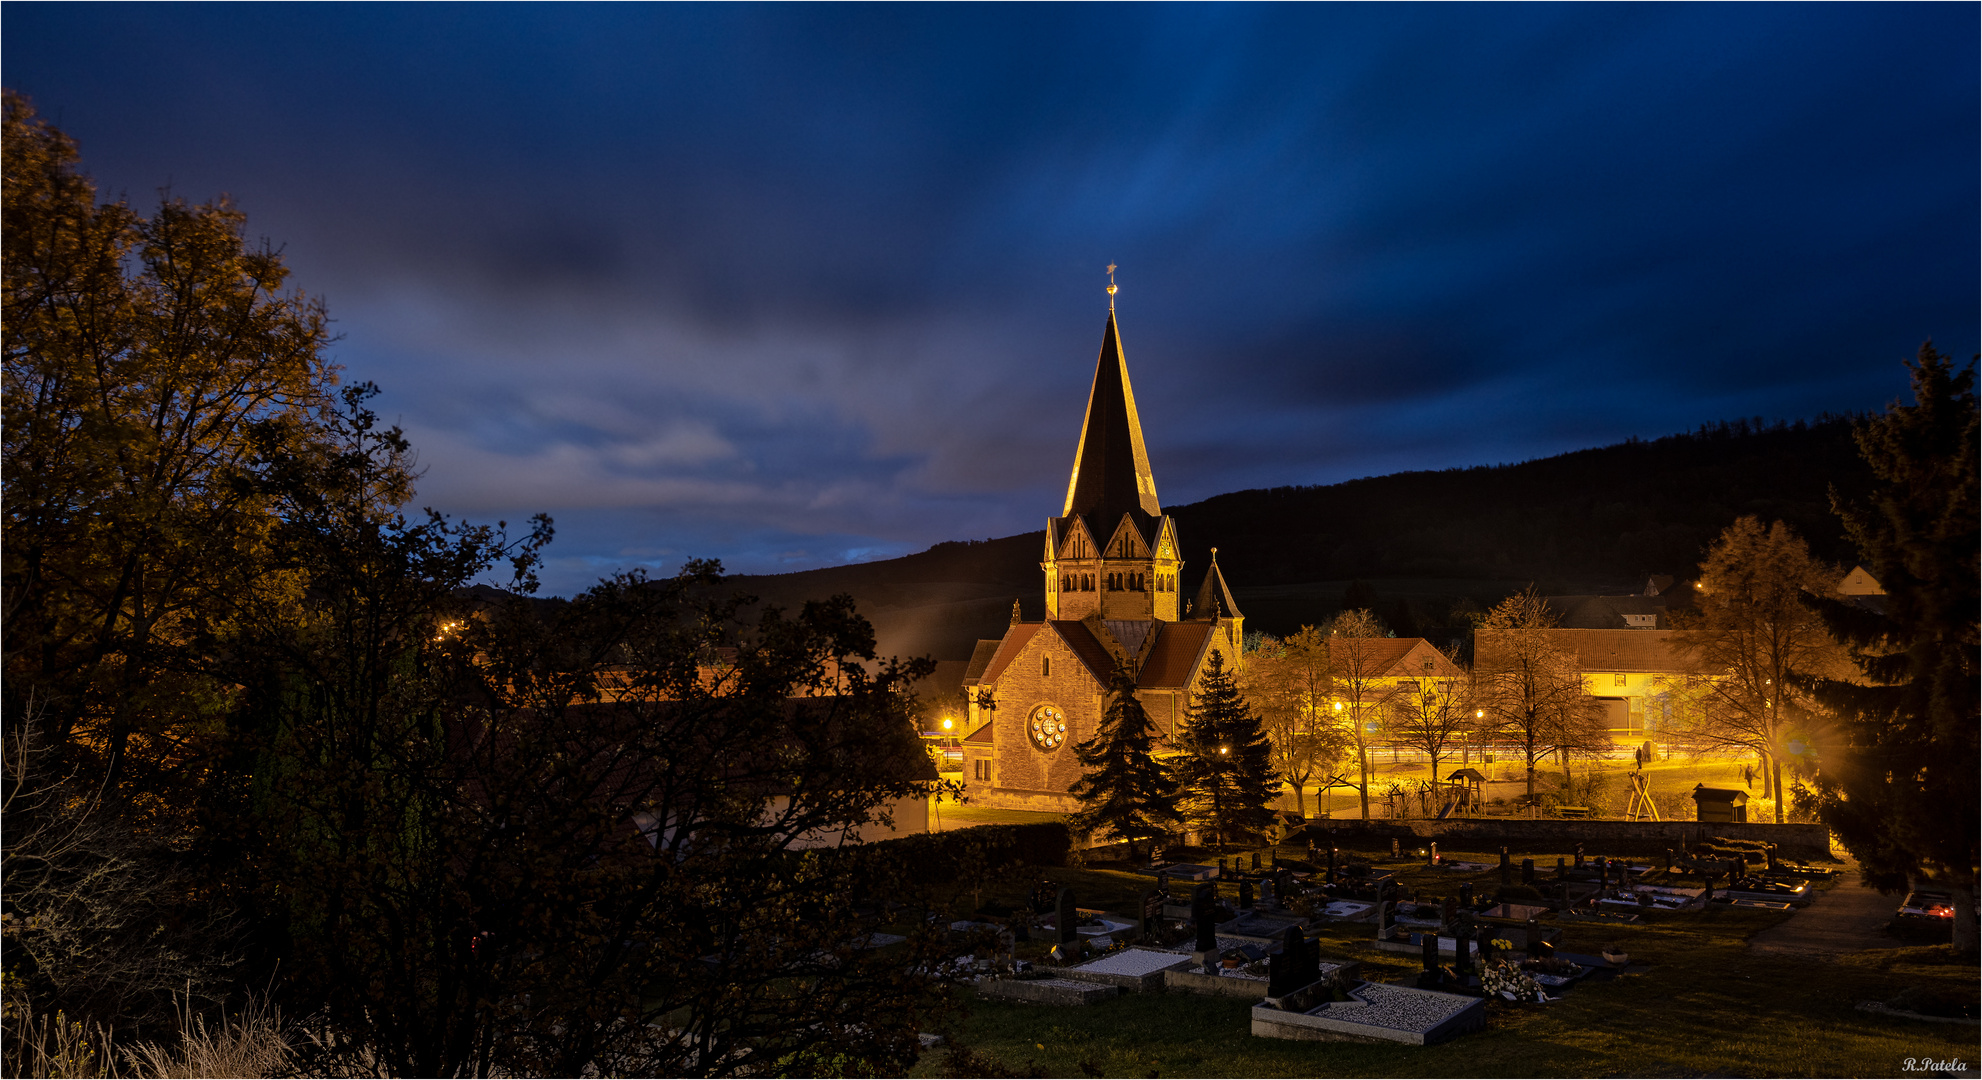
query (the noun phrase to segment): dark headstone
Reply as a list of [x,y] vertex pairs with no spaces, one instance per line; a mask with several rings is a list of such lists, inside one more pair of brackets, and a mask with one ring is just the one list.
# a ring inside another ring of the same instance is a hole
[[1493,944],[1495,930],[1491,927],[1480,927],[1476,932],[1475,938],[1479,954],[1483,961],[1492,958],[1497,954]]
[[1069,888],[1063,888],[1059,890],[1057,901],[1056,922],[1059,942],[1064,945],[1077,941],[1078,915],[1076,911],[1073,891]]
[[1512,864],[1508,847],[1503,845],[1500,850],[1500,884],[1504,886],[1511,884]]
[[1196,917],[1196,950],[1200,953],[1209,953],[1217,950],[1216,927],[1213,912],[1208,908]]
[[1229,872],[1226,858],[1220,857],[1218,861],[1218,879],[1223,880],[1229,877]]
[[1259,871],[1261,866],[1260,854],[1254,851],[1251,855],[1251,870],[1255,872]]
[[1191,904],[1192,918],[1215,918],[1216,896],[1215,886],[1209,882],[1199,882],[1194,885],[1192,893]]
[[1598,874],[1598,887],[1600,892],[1608,888],[1609,882],[1609,859],[1600,859],[1596,862]]
[[1240,881],[1239,892],[1239,907],[1243,910],[1248,910],[1254,908],[1253,885],[1249,879]]
[[1537,958],[1537,952],[1541,939],[1541,931],[1538,919],[1528,919],[1524,929],[1524,940],[1523,947],[1530,959]]
[[1428,931],[1420,935],[1421,943],[1421,960],[1424,972],[1432,972],[1438,969],[1439,963],[1438,935],[1436,931]]
[[1319,975],[1318,952],[1307,944],[1299,928],[1290,925],[1283,934],[1281,949],[1269,958],[1269,982],[1267,994],[1272,997],[1282,997],[1316,981]]
[[1473,886],[1471,882],[1463,882],[1459,885],[1458,898],[1458,905],[1463,908],[1471,908],[1474,900],[1473,893]]
[[1472,918],[1470,912],[1461,912],[1452,929],[1451,935],[1455,941],[1455,970],[1462,979],[1471,973],[1473,967],[1471,945],[1473,934]]
[[1392,907],[1388,901],[1379,901],[1377,905],[1376,940],[1386,940],[1390,937],[1393,928],[1392,917]]
[[1567,870],[1564,858],[1558,856],[1556,862],[1556,879],[1560,880],[1565,877]]
[[1307,840],[1308,858],[1311,863],[1315,860],[1317,852],[1317,847],[1316,842],[1311,835]]
[[1765,848],[1765,854],[1767,861],[1767,868],[1771,873],[1778,872],[1777,845],[1771,844]]
[[1521,884],[1526,885],[1533,885],[1535,878],[1534,860],[1530,858],[1523,858],[1521,868]]
[[1154,936],[1157,922],[1161,917],[1163,905],[1166,898],[1162,891],[1156,890],[1145,894],[1142,913],[1143,919],[1143,932],[1145,936]]
[[1276,895],[1274,878],[1269,877],[1260,882],[1260,891],[1259,906],[1270,909],[1276,907],[1278,903]]
[[1447,896],[1441,901],[1441,926],[1448,927],[1452,925],[1458,912],[1458,902],[1455,897]]
[[1168,888],[1169,876],[1167,872],[1159,872],[1156,876],[1157,888],[1157,892],[1167,897],[1169,892]]
[[1391,858],[1396,859],[1401,857],[1401,846],[1399,838],[1391,837]]
[[1584,844],[1581,842],[1577,842],[1574,849],[1575,863],[1576,868],[1581,869],[1585,866],[1585,857]]
[[1332,845],[1328,851],[1326,884],[1335,884],[1337,880],[1337,861],[1338,849]]

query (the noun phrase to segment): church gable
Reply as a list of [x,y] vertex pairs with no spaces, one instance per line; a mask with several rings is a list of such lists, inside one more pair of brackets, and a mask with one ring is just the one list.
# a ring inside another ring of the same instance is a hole
[[1117,524],[1105,550],[1109,559],[1145,559],[1150,557],[1148,543],[1129,514],[1124,513]]
[[1061,560],[1084,560],[1096,558],[1101,547],[1094,539],[1084,519],[1078,516],[1056,519],[1063,524],[1063,532],[1056,557]]

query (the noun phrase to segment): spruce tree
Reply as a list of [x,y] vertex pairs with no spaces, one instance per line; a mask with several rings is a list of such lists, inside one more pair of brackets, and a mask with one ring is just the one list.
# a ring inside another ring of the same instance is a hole
[[1849,649],[1862,675],[1852,680],[1818,681],[1818,699],[1840,718],[1845,745],[1825,749],[1819,770],[1820,815],[1858,861],[1868,885],[1898,892],[1930,876],[1950,887],[1955,903],[1954,947],[1965,954],[1977,951],[1977,866],[1982,856],[1976,809],[1982,799],[1978,664],[1978,446],[1978,408],[1974,362],[1958,368],[1929,342],[1910,365],[1915,404],[1891,406],[1884,415],[1856,427],[1858,445],[1878,484],[1855,500],[1833,493],[1833,502],[1867,569],[1888,594],[1880,611],[1806,595]]
[[1179,741],[1182,752],[1174,768],[1184,797],[1183,815],[1195,826],[1212,832],[1220,849],[1231,839],[1267,830],[1274,816],[1268,804],[1276,796],[1278,778],[1272,767],[1272,746],[1261,718],[1253,712],[1238,687],[1234,674],[1225,668],[1222,654],[1213,652],[1193,699]]
[[1183,821],[1175,805],[1175,782],[1168,767],[1154,756],[1157,733],[1141,702],[1135,697],[1136,680],[1125,668],[1117,668],[1111,680],[1108,704],[1095,738],[1073,746],[1073,753],[1087,771],[1069,790],[1085,805],[1068,823],[1076,832],[1087,836],[1103,830],[1125,839],[1131,864],[1136,860],[1136,841],[1164,836]]

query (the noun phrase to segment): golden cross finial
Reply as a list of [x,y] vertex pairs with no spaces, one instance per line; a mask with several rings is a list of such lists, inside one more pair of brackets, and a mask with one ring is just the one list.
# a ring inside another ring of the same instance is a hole
[[1117,268],[1116,264],[1110,263],[1107,268],[1107,272],[1109,276],[1109,283],[1106,290],[1109,297],[1109,302],[1111,313],[1114,308],[1114,297],[1118,288],[1114,281],[1113,276]]

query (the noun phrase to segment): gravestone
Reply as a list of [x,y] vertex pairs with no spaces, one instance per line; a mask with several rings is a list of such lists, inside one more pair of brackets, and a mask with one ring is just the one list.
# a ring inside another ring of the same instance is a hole
[[1337,883],[1337,863],[1338,849],[1332,845],[1328,850],[1326,883],[1332,885]]
[[1169,895],[1168,884],[1169,876],[1167,872],[1159,872],[1156,876],[1157,888],[1157,892],[1166,897]]
[[1215,919],[1216,895],[1215,886],[1209,882],[1199,882],[1194,886],[1191,901],[1192,918],[1195,920],[1200,918]]
[[1059,942],[1064,945],[1077,941],[1078,936],[1077,931],[1078,922],[1073,891],[1069,888],[1063,888],[1059,890],[1057,901],[1056,922]]
[[1162,910],[1166,897],[1160,889],[1145,894],[1142,910],[1143,933],[1147,938],[1155,935],[1157,921],[1161,918]]
[[1031,899],[1031,904],[1035,913],[1042,915],[1055,910],[1058,888],[1052,881],[1042,881],[1034,888]]
[[1437,843],[1434,841],[1430,843],[1428,851],[1428,865],[1433,866],[1438,866],[1440,859]]
[[1195,942],[1196,952],[1202,955],[1215,953],[1217,949],[1216,926],[1213,913],[1207,906],[1196,918],[1196,937]]
[[1277,906],[1277,901],[1274,882],[1274,878],[1270,877],[1263,880],[1260,885],[1259,907],[1271,909]]
[[1500,884],[1504,886],[1511,884],[1511,862],[1509,848],[1503,844],[1500,850]]
[[1767,862],[1767,868],[1769,872],[1774,873],[1779,870],[1777,855],[1777,845],[1773,844],[1769,844],[1765,849],[1765,855]]
[[1261,866],[1260,856],[1258,852],[1251,853],[1251,870],[1256,873],[1260,870]]
[[1281,950],[1270,957],[1267,997],[1283,997],[1319,980],[1319,946],[1307,943],[1299,927],[1290,925],[1283,934]]
[[1222,880],[1226,879],[1229,875],[1226,858],[1220,857],[1218,861],[1218,878]]
[[1249,910],[1254,907],[1253,884],[1248,878],[1240,881],[1239,892],[1239,907],[1243,910]]
[[1541,932],[1538,918],[1531,918],[1525,923],[1523,949],[1531,959],[1538,957],[1537,951],[1541,940]]
[[1521,874],[1521,884],[1532,886],[1535,878],[1534,859],[1525,857],[1522,861]]
[[1474,902],[1473,891],[1473,886],[1471,882],[1463,882],[1459,885],[1458,898],[1458,905],[1463,908],[1471,908]]
[[1471,943],[1473,936],[1473,922],[1471,913],[1462,911],[1459,915],[1450,935],[1455,942],[1456,971],[1462,980],[1471,973],[1473,966]]
[[1317,844],[1311,835],[1307,840],[1308,859],[1311,863],[1315,860],[1317,852]]
[[1421,948],[1421,960],[1423,971],[1429,973],[1436,971],[1439,966],[1439,959],[1438,934],[1434,931],[1430,931],[1420,934]]
[[1454,923],[1458,910],[1458,903],[1456,897],[1448,896],[1441,901],[1441,927],[1449,927]]
[[1393,927],[1392,916],[1393,918],[1392,905],[1387,901],[1378,901],[1377,906],[1377,915],[1375,937],[1378,941],[1388,940],[1391,936]]
[[1674,850],[1669,847],[1665,849],[1665,856],[1664,866],[1668,873],[1677,865],[1677,862]]
[[1397,859],[1401,857],[1401,847],[1399,838],[1391,837],[1391,859]]
[[1585,864],[1585,857],[1584,844],[1581,842],[1577,842],[1574,849],[1575,867],[1580,870],[1584,868]]
[[1476,933],[1476,938],[1479,954],[1483,962],[1497,955],[1497,951],[1493,945],[1495,929],[1491,927],[1480,927]]
[[1567,870],[1565,861],[1562,857],[1558,856],[1556,860],[1556,879],[1560,880],[1566,877]]
[[1596,862],[1598,874],[1598,889],[1600,894],[1609,887],[1609,859],[1600,859]]

